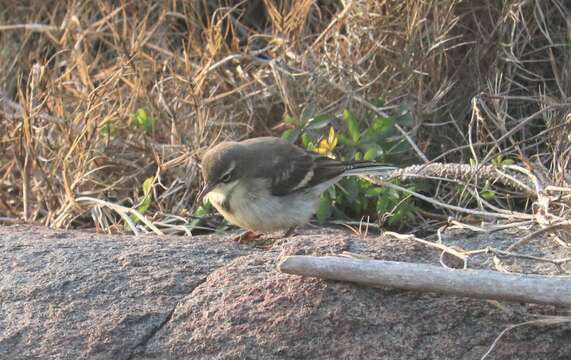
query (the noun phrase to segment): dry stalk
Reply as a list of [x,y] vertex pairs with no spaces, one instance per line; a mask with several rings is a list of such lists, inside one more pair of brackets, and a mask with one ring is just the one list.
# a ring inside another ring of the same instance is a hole
[[[348,2],[203,0],[196,5],[179,1],[161,3],[146,1],[115,4],[103,1],[83,2],[73,0],[47,7],[41,1],[22,6],[8,4],[0,19],[0,124],[5,131],[0,132],[0,216],[33,220],[50,226],[116,228],[123,222],[104,210],[92,217],[84,206],[76,206],[75,199],[86,196],[129,208],[138,202],[143,181],[160,170],[160,182],[147,215],[156,223],[166,223],[186,234],[184,219],[190,218],[200,181],[196,165],[185,163],[216,141],[279,133],[283,114],[338,114],[348,107],[362,118],[373,115],[381,117],[407,103],[415,125],[410,127],[396,123],[396,136],[411,149],[405,160],[420,159],[427,166],[403,169],[399,177],[406,179],[420,175],[447,179],[468,188],[459,201],[454,187],[441,182],[435,193],[422,198],[446,209],[447,216],[459,212],[509,221],[513,215],[547,228],[568,219],[571,207],[569,164],[571,157],[571,117],[568,113],[569,69],[567,22],[559,0],[536,2],[513,0],[475,5],[469,2],[396,2],[357,0]],[[476,188],[486,181],[513,191],[489,203],[480,198]],[[151,130],[136,126],[133,116],[141,108],[156,121]],[[492,167],[489,162],[499,155],[518,160],[522,167]],[[34,63],[45,70],[31,97]],[[478,167],[430,164],[434,160],[458,164],[476,160]],[[472,210],[465,199],[477,199],[479,210]],[[564,245],[567,237],[561,231],[555,240]],[[507,198],[530,199],[528,204],[515,203]]]
[[537,198],[538,194],[534,189],[532,180],[513,169],[520,168],[512,166],[505,169],[492,165],[485,165],[473,166],[466,164],[456,164],[450,163],[446,164],[440,163],[431,163],[424,165],[416,165],[397,170],[391,173],[388,177],[398,179],[402,181],[410,181],[410,179],[427,178],[435,178],[443,180],[458,180],[467,183],[482,183],[487,180],[496,185],[500,185],[507,186],[515,190],[523,191],[523,195],[533,198]]

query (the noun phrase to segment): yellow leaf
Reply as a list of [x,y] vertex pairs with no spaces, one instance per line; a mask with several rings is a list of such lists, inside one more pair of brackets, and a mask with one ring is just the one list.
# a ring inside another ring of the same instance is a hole
[[316,149],[319,154],[323,154],[324,155],[328,154],[330,150],[329,149],[328,143],[326,139],[322,139],[319,143],[319,145],[317,149]]
[[338,142],[338,138],[333,127],[330,127],[330,129],[328,139],[328,143],[330,151],[332,151],[336,146]]
[[318,153],[329,156],[337,145],[338,141],[338,138],[333,127],[331,127],[327,138],[320,140],[317,150]]

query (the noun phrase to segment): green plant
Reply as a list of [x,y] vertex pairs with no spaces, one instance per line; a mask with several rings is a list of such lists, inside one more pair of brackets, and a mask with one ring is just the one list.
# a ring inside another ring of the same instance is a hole
[[[491,184],[489,180],[487,180],[482,188],[478,193],[480,197],[487,201],[491,200],[495,198],[497,194],[493,189]],[[502,154],[498,154],[495,158],[491,160],[492,165],[496,167],[500,168],[507,165],[513,165],[514,163],[513,159],[505,158]],[[461,199],[467,196],[471,196],[469,192],[466,192],[466,185],[460,188],[459,192]],[[476,166],[477,163],[475,159],[471,158],[469,161],[471,166]]]
[[[283,139],[292,143],[300,141],[302,146],[308,150],[342,160],[350,160],[387,161],[393,154],[403,150],[409,150],[403,140],[396,136],[396,125],[409,126],[413,117],[407,112],[402,112],[398,115],[384,117],[374,116],[370,119],[359,119],[349,110],[344,110],[341,120],[329,115],[320,115],[304,120],[302,115],[301,119],[286,114],[282,120],[290,127],[281,135]],[[322,195],[316,217],[319,224],[324,224],[333,219],[340,220],[361,219],[364,215],[384,221],[387,214],[391,214],[387,222],[390,226],[402,227],[415,221],[417,209],[412,198],[408,195],[397,191],[376,186],[361,178],[348,177],[341,180],[336,187],[332,187]],[[340,130],[336,131],[334,125],[339,125]],[[367,124],[363,128],[360,124]]]
[[496,166],[501,168],[502,166],[509,165],[513,165],[514,163],[514,161],[513,160],[508,158],[504,158],[502,154],[500,154],[495,157],[497,158],[492,159],[492,165]]
[[[137,204],[135,207],[138,212],[143,215],[148,211],[152,203],[152,189],[155,182],[155,176],[151,176],[144,181],[142,187],[143,192],[143,196],[139,199]],[[140,221],[138,217],[134,215],[130,215],[130,218],[133,223],[136,224]],[[129,231],[130,227],[126,222],[123,225],[125,231]]]
[[[495,158],[491,160],[492,165],[496,166],[496,167],[500,168],[503,166],[509,165],[513,165],[514,163],[513,159],[505,158],[502,154],[498,154]],[[475,166],[477,165],[477,161],[473,158],[470,158],[469,161],[470,165],[474,167]]]
[[134,122],[136,126],[141,128],[145,130],[145,132],[149,133],[150,132],[154,129],[156,122],[154,118],[150,115],[148,114],[144,108],[139,108],[136,112],[134,116]]
[[479,195],[485,200],[490,200],[496,197],[496,193],[492,188],[489,180],[486,180],[486,181],[482,189],[481,191],[480,189]]
[[100,137],[103,142],[108,143],[111,139],[113,134],[113,130],[110,123],[106,123],[100,130]]
[[[190,223],[190,228],[193,230],[212,230],[213,226],[208,223],[209,218],[216,214],[216,212],[214,208],[210,202],[207,197],[204,197],[202,202],[192,214],[192,219]],[[216,222],[215,229],[218,232],[223,232],[227,230],[231,226],[222,218],[220,222]]]

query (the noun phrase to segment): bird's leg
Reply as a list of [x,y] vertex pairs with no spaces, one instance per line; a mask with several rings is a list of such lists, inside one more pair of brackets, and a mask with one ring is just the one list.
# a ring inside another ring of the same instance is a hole
[[267,250],[271,249],[274,239],[270,238],[265,239],[261,237],[265,234],[261,233],[257,233],[251,230],[247,230],[238,235],[233,238],[233,240],[241,244],[245,244],[246,243],[250,244],[255,247],[260,249]]
[[267,250],[271,249],[273,245],[277,245],[287,241],[287,238],[291,236],[295,231],[297,226],[293,226],[283,233],[283,235],[274,237],[270,237],[266,239],[256,241],[256,246],[263,249]]
[[287,238],[293,235],[296,229],[296,226],[294,226],[290,227],[288,230],[287,229],[284,233],[282,237],[285,238]]
[[247,230],[232,238],[233,241],[236,241],[240,243],[243,243],[256,240],[257,240],[264,235],[261,233],[257,233],[253,231],[249,230]]
[[278,238],[269,237],[265,239],[261,239],[264,233],[257,233],[251,230],[247,230],[232,238],[232,240],[236,241],[240,243],[254,243],[256,247],[259,247],[265,249],[269,249],[273,243],[277,240],[281,239],[285,239],[291,236],[295,232],[296,226],[294,226],[285,231],[283,235]]

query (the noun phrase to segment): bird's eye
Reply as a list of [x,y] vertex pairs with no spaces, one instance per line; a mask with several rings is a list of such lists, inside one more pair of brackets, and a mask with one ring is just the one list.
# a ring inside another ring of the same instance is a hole
[[231,180],[232,176],[232,172],[229,172],[225,174],[220,178],[220,181],[224,183],[228,183]]

